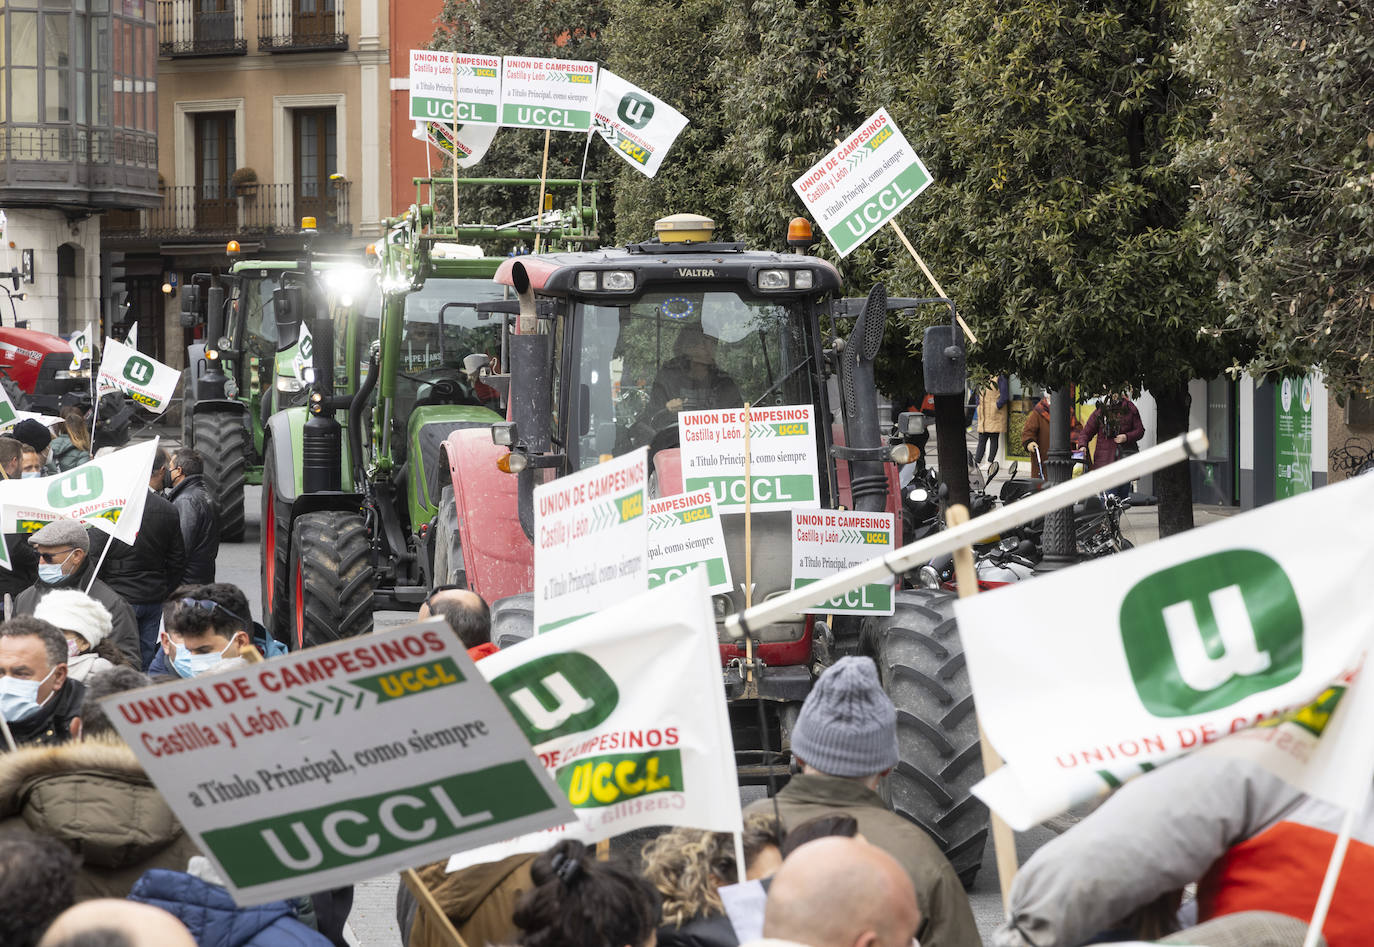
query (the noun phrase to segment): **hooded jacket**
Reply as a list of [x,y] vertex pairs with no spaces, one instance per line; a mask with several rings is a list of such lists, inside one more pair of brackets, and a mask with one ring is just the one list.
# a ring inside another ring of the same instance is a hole
[[[111,545],[101,570],[101,578],[111,588],[132,603],[163,603],[181,583],[186,564],[185,549],[178,512],[169,500],[150,490],[147,496],[139,531],[133,545],[111,539]],[[98,553],[93,547],[91,555],[98,557]]]
[[168,911],[185,925],[199,947],[332,947],[329,940],[296,919],[285,900],[240,909],[225,888],[181,871],[152,869],[136,882],[128,898]]
[[168,497],[178,514],[185,555],[184,582],[188,584],[205,584],[215,582],[215,569],[220,539],[219,513],[205,486],[203,474],[187,475],[169,491]]
[[[415,869],[417,874],[457,929],[462,939],[471,945],[513,943],[516,932],[512,917],[519,895],[533,887],[529,868],[538,853],[511,855],[500,861],[475,865],[452,873],[446,872],[446,860]],[[443,933],[436,929],[424,911],[417,909],[415,898],[403,882],[398,890],[398,919],[407,947],[437,947],[448,942]]]
[[140,875],[151,867],[184,867],[190,857],[199,853],[155,787],[139,765],[130,747],[116,741],[88,740],[50,748],[27,748],[0,756],[0,834],[27,829],[65,843],[81,861],[75,887],[77,900],[126,896]]
[[88,553],[79,570],[55,584],[36,582],[19,594],[15,602],[15,615],[32,615],[38,603],[48,592],[60,589],[85,590],[88,595],[105,606],[112,616],[112,631],[109,639],[124,656],[127,663],[134,668],[143,668],[137,621],[129,604],[105,583],[97,579],[87,588],[95,562]]

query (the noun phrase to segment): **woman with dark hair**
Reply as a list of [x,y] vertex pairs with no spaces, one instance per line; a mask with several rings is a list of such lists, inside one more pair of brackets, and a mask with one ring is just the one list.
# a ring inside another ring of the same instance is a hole
[[517,942],[520,947],[566,947],[571,944],[586,947],[653,947],[660,915],[660,898],[651,884],[628,869],[613,862],[598,861],[580,841],[563,840],[537,858],[529,868],[533,888],[522,894],[512,917],[520,933]]

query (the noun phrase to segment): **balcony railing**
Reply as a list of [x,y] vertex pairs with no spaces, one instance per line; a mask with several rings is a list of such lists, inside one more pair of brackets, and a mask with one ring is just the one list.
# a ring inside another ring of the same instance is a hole
[[292,52],[348,49],[348,37],[345,30],[343,0],[261,0],[259,12],[258,49],[269,52]]
[[294,234],[299,232],[301,217],[316,217],[318,233],[351,235],[349,204],[349,181],[323,182],[319,194],[300,194],[295,184],[260,184],[247,188],[210,189],[194,186],[166,186],[160,189],[163,198],[160,206],[137,214],[107,218],[101,233],[110,238],[174,238],[198,240],[248,236]]
[[157,0],[157,24],[160,55],[175,57],[242,55],[246,53],[247,45],[244,32],[242,0]]

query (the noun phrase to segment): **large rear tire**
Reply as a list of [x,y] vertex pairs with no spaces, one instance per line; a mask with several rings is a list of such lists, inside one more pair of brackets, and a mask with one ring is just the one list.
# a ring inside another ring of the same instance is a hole
[[309,647],[372,632],[373,628],[373,570],[369,560],[370,548],[362,518],[357,514],[331,511],[306,514],[298,518],[292,528],[290,566],[291,598],[290,633],[292,648]]
[[861,634],[866,650],[874,656],[884,689],[896,706],[898,722],[899,764],[880,784],[880,793],[896,812],[921,826],[941,848],[966,887],[971,886],[980,868],[988,832],[988,810],[970,791],[983,775],[977,720],[963,651],[953,614],[953,594],[925,589],[896,592],[895,615],[865,619]]
[[276,489],[278,476],[274,457],[270,449],[265,459],[261,499],[261,576],[262,616],[263,623],[273,637],[291,647],[296,646],[289,636],[289,609],[287,603],[287,580],[289,561],[288,555],[291,525],[291,506],[279,497]]
[[221,542],[240,542],[245,530],[244,492],[247,463],[247,433],[244,415],[238,412],[205,411],[196,413],[192,421],[194,447],[203,460],[205,486],[219,509]]
[[438,513],[435,537],[433,579],[434,585],[461,585],[466,587],[466,575],[459,532],[454,488],[447,484],[442,490]]

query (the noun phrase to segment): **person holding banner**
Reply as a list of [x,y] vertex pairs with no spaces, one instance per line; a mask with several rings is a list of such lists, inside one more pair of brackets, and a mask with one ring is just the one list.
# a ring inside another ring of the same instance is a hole
[[60,588],[82,589],[110,612],[113,620],[113,630],[110,639],[123,655],[127,663],[134,667],[142,667],[137,623],[129,604],[111,588],[93,575],[94,563],[89,559],[90,541],[87,529],[75,520],[60,519],[49,523],[32,535],[29,540],[39,556],[38,581],[19,595],[15,603],[15,615],[32,615],[40,600],[50,592]]

